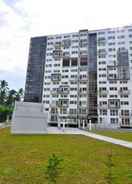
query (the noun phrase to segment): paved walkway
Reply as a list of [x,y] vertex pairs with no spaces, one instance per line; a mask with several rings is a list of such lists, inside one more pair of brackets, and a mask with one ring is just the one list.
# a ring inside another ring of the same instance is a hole
[[104,136],[97,134],[85,131],[86,130],[81,130],[77,128],[66,128],[64,129],[60,128],[62,129],[54,128],[48,128],[48,133],[51,134],[49,133],[54,134],[78,134],[86,136],[99,140],[104,141],[118,145],[125,147],[130,148],[132,149],[132,142],[125,141],[118,139],[112,138],[105,136]]

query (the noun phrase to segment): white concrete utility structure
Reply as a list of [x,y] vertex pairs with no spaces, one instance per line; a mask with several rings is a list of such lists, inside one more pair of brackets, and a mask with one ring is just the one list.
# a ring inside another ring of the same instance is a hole
[[43,111],[43,107],[42,103],[20,102],[16,102],[14,111],[11,126],[11,133],[14,134],[43,134],[47,133],[47,114]]

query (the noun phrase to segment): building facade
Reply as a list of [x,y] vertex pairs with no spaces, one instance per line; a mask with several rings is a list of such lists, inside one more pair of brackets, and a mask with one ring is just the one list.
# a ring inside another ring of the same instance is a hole
[[[97,88],[97,79],[96,42],[96,34],[89,34],[88,30],[80,30],[79,32],[75,33],[66,34],[50,36],[47,37],[46,62],[45,68],[44,83],[43,103],[44,103],[45,110],[49,112],[49,124],[52,126],[61,126],[63,123],[66,126],[75,126],[73,127],[82,126],[86,126],[89,116],[91,116],[93,122],[97,122],[97,96],[96,92]],[[94,90],[94,93],[91,92]]]
[[97,53],[98,51],[97,58],[97,86],[98,96],[97,94],[98,100],[98,123],[106,125],[104,126],[123,127],[128,127],[132,126],[132,27],[128,26],[128,27],[101,30],[97,32]]
[[43,85],[43,78],[44,74],[45,60],[46,48],[46,44],[47,38],[45,37],[34,37],[36,38],[31,38],[30,44],[29,55],[27,71],[26,80],[25,90],[24,99],[25,102],[40,102],[42,101]]
[[62,126],[83,127],[83,128],[87,127],[89,120],[98,126],[103,127],[111,127],[115,128],[120,127],[131,127],[132,125],[131,119],[132,113],[132,26],[127,26],[125,27],[91,31],[83,30],[73,33],[55,35],[51,35],[44,37],[31,38],[39,40],[36,42],[31,40],[31,45],[30,50],[25,92],[25,101],[34,101],[43,102],[45,111],[48,113],[48,122],[50,126]]

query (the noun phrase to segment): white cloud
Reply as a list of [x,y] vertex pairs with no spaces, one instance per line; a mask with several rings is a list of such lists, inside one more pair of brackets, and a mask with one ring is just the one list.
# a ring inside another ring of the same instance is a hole
[[[29,42],[30,36],[35,36],[68,32],[78,31],[80,29],[97,29],[109,27],[114,27],[127,25],[132,23],[132,10],[131,12],[132,2],[129,0],[113,0],[109,1],[103,0],[56,0],[36,0],[38,1],[30,0],[1,0],[0,3],[0,60],[0,70],[8,73],[7,79],[9,79],[9,75],[19,76],[20,70],[24,72],[21,73],[21,78],[23,78],[23,81],[25,80],[25,75],[28,57]],[[7,76],[0,73],[0,80]],[[16,82],[16,88],[19,81]],[[15,80],[11,76],[10,79]],[[25,83],[21,82],[22,86]]]

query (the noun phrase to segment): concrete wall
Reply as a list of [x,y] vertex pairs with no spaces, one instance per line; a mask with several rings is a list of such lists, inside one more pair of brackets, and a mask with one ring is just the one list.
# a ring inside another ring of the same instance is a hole
[[43,134],[47,133],[47,115],[43,110],[43,105],[41,103],[37,103],[21,102],[16,102],[13,114],[11,126],[11,133],[14,134]]

